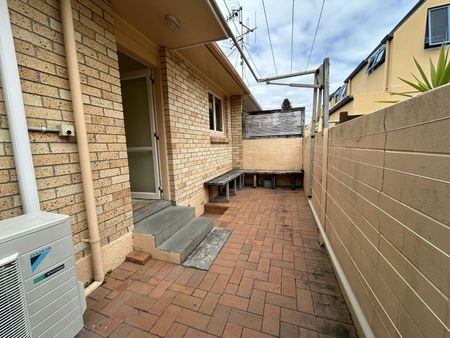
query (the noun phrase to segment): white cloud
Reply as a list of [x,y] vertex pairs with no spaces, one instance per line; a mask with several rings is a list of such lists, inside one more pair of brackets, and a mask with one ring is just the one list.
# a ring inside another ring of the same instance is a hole
[[[325,6],[309,68],[313,69],[320,65],[325,57],[330,57],[330,86],[331,92],[338,88],[356,66],[368,55],[414,5],[410,0],[346,0],[327,0]],[[290,73],[291,55],[291,1],[265,0],[275,58],[279,74]],[[322,0],[295,1],[293,72],[305,70],[313,37],[322,3]],[[261,0],[246,0],[241,2],[244,13],[244,24],[249,17],[250,26],[257,26],[256,33],[250,34],[248,49],[262,77],[276,76],[272,59]],[[307,116],[310,116],[312,96],[312,90],[262,84],[256,82],[248,69],[246,69],[244,79],[252,92],[264,109],[279,108],[284,98],[289,98],[293,106],[306,106]],[[225,1],[231,9],[238,1],[216,0],[221,8],[225,16],[228,16]],[[301,77],[282,80],[289,83],[297,82],[311,83],[312,79],[307,77]],[[229,42],[221,42],[220,44],[227,56],[231,51]],[[238,52],[234,52],[229,58],[232,64],[236,64]],[[237,71],[242,73],[238,62]],[[235,31],[234,25],[230,22],[230,27]]]

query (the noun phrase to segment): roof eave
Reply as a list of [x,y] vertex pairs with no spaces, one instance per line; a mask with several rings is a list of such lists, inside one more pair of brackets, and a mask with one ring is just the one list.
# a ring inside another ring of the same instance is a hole
[[330,115],[334,113],[340,109],[342,108],[349,103],[354,100],[354,97],[350,95],[348,95],[340,101],[333,107],[329,110]]

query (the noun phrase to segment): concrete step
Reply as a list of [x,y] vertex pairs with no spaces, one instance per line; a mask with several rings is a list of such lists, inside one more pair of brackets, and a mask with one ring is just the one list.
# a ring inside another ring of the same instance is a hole
[[188,207],[170,206],[136,223],[133,233],[134,239],[135,250],[150,253],[152,253],[151,250],[162,244],[174,234],[195,218],[195,209]]
[[166,241],[160,245],[151,253],[154,258],[177,264],[181,264],[186,258],[199,244],[208,234],[213,229],[213,219],[208,217],[198,217],[188,223]]
[[133,209],[133,219],[134,223],[136,223],[158,212],[163,209],[168,207],[171,206],[171,201],[160,200],[158,201],[153,201],[147,205],[144,206],[139,208]]

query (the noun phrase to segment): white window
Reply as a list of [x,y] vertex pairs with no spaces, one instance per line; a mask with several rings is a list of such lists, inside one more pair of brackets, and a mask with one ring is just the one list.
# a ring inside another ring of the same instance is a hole
[[450,30],[449,24],[450,20],[450,5],[440,6],[442,7],[430,8],[428,11],[427,22],[425,43],[426,47],[430,47],[439,46],[444,43],[445,44],[450,42],[449,30]]
[[208,93],[209,109],[209,120],[210,130],[221,132],[223,132],[224,128],[223,127],[223,114],[222,101],[214,95],[212,93]]
[[386,44],[384,44],[378,48],[369,58],[366,72],[369,74],[371,73],[382,64],[383,64],[385,60]]

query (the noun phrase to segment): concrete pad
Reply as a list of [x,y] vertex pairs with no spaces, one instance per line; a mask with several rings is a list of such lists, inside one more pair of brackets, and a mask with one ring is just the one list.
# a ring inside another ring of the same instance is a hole
[[223,228],[214,228],[198,247],[189,255],[183,264],[184,266],[191,267],[204,270],[209,270],[214,261],[231,233],[231,230]]

